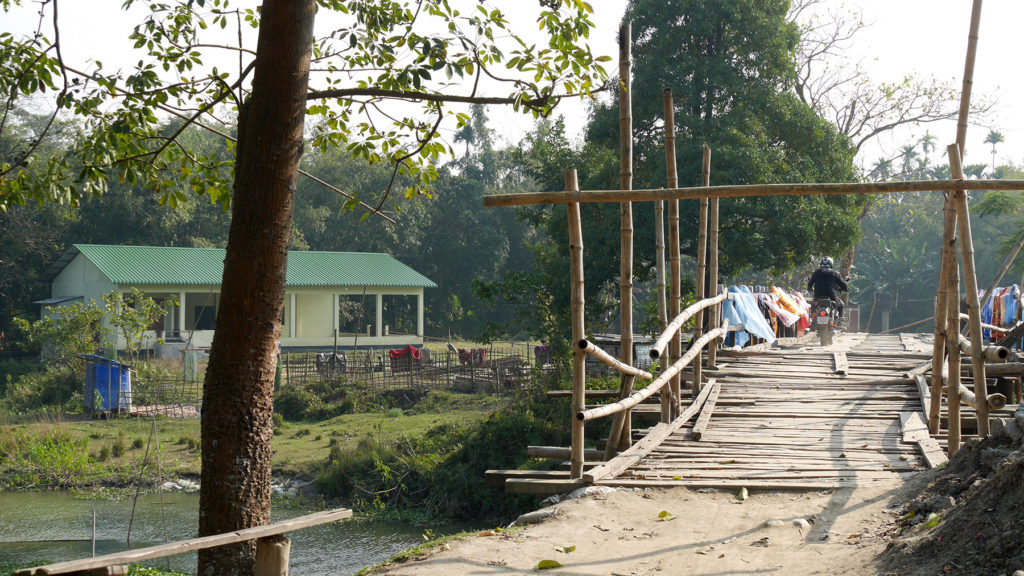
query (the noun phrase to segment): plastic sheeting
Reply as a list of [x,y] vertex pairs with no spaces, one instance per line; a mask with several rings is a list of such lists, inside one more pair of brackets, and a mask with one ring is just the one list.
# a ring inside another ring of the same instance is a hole
[[723,304],[723,316],[732,324],[743,324],[745,330],[735,332],[735,344],[742,347],[750,340],[750,334],[763,339],[769,343],[773,343],[776,339],[773,330],[759,309],[756,298],[746,286],[729,286],[728,291],[733,294],[733,298],[726,300]]

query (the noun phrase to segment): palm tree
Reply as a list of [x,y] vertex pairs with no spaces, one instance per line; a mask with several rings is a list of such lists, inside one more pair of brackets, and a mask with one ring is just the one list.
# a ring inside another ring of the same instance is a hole
[[990,131],[984,140],[984,142],[992,145],[992,170],[995,171],[995,166],[996,144],[1004,142],[1004,137],[1002,133],[991,129]]

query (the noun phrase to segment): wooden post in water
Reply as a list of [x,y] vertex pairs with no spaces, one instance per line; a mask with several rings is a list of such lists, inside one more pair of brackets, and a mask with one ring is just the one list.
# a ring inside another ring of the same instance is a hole
[[[709,202],[707,198],[702,198],[699,203],[697,258],[696,300],[701,301],[706,297],[707,267],[707,235]],[[705,143],[703,147],[702,186],[710,186],[711,150]],[[698,394],[702,385],[702,355],[698,355],[693,365],[694,380],[692,386],[692,393],[694,398]],[[694,341],[698,340],[703,334],[706,316],[711,316],[702,310],[697,313],[695,318]]]
[[[658,311],[659,315],[659,332],[664,332],[668,323],[668,316],[666,286],[665,255],[663,213],[663,201],[658,201],[655,205],[655,219]],[[666,184],[671,187],[677,185],[675,158],[675,143],[673,102],[671,89],[666,88],[663,93],[663,104],[665,124]],[[674,418],[675,408],[671,387],[664,387],[661,392],[661,421],[668,423]],[[673,308],[678,315],[678,301]],[[675,217],[678,226],[678,213]],[[673,264],[678,266],[678,260]],[[672,363],[668,362],[666,366]]]
[[[669,201],[668,211],[669,227],[669,249],[670,299],[669,314],[671,318],[676,318],[681,310],[680,232],[679,227],[679,201],[674,199]],[[666,152],[667,186],[678,186],[676,158],[673,94],[671,88],[664,88],[663,99],[666,128]],[[668,367],[682,355],[681,346],[681,337],[677,329],[671,340],[667,357],[663,361],[663,366]],[[678,395],[673,400],[672,418],[675,418],[679,412],[680,399]],[[676,376],[669,388],[680,389],[680,379]]]
[[[960,404],[959,399],[960,375],[960,363],[961,353],[958,343],[952,338],[946,338],[948,364],[947,371],[947,400],[948,440],[947,455],[951,458],[959,448],[961,437]],[[947,301],[947,330],[949,334],[958,333],[959,321],[959,268],[957,264],[955,251],[951,250],[948,255],[947,267],[948,271]]]
[[[965,292],[968,310],[970,335],[973,350],[971,357],[973,370],[974,392],[978,398],[987,398],[987,384],[985,376],[985,360],[982,354],[984,346],[974,253],[973,242],[966,191],[957,189],[951,197],[956,208],[964,278]],[[985,402],[980,402],[976,408],[978,425],[978,436],[983,437],[989,436],[989,408]],[[947,150],[950,160],[951,175],[955,178],[962,179],[963,175],[958,146],[954,144],[949,146]],[[959,399],[958,395],[948,398],[949,404]],[[952,341],[952,330],[948,339]],[[959,338],[957,335],[957,347]]]
[[[632,190],[633,148],[632,142],[631,81],[631,22],[624,22],[619,31],[619,70],[620,78],[619,89],[620,167],[620,190]],[[633,365],[633,300],[632,296],[633,248],[633,219],[631,202],[621,202],[620,207],[621,220],[620,313],[621,324],[620,335],[621,360],[628,365]],[[619,441],[619,449],[625,449],[631,445],[631,413],[627,411],[620,426]],[[621,398],[629,396],[632,392],[634,377],[630,375],[622,375],[620,388]]]
[[[582,230],[579,203],[567,203],[567,212],[570,250],[571,312],[571,330],[572,342],[578,342],[585,338],[584,321],[584,300],[583,247]],[[585,368],[586,352],[573,345],[572,393],[571,408],[570,414],[574,415],[585,409],[585,389],[586,379]],[[577,479],[582,477],[584,458],[584,422],[573,417],[571,427],[571,441],[570,474],[571,478]],[[565,179],[565,188],[567,192],[574,192],[578,190],[576,170],[567,170],[564,175]]]

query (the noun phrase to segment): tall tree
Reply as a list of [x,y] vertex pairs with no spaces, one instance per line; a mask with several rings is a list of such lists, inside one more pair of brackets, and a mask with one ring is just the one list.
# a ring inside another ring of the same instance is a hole
[[[64,110],[87,119],[74,159],[84,167],[71,178],[71,158],[59,159],[45,178],[31,178],[20,166],[29,162],[48,131],[4,162],[0,171],[0,209],[32,199],[76,201],[84,195],[103,193],[110,178],[145,183],[171,204],[196,191],[232,207],[221,304],[204,389],[200,534],[207,535],[265,523],[269,520],[271,415],[275,349],[279,335],[287,252],[307,112],[321,116],[312,144],[317,147],[344,146],[355,156],[392,165],[392,177],[382,199],[403,176],[410,179],[404,194],[414,196],[436,176],[435,163],[451,150],[438,138],[438,129],[451,113],[464,123],[467,115],[450,109],[453,102],[505,103],[538,115],[546,114],[565,93],[587,94],[597,88],[604,75],[584,40],[591,29],[590,6],[581,0],[541,3],[537,20],[548,41],[539,46],[515,36],[501,10],[470,2],[465,13],[446,0],[399,1],[265,0],[259,9],[233,8],[228,0],[126,1],[124,7],[142,6],[150,12],[130,35],[144,56],[129,74],[77,70],[65,60],[60,46],[58,0],[43,0],[44,21],[51,21],[53,34],[0,35],[0,93],[11,98],[1,114],[7,120],[15,94],[53,93],[54,119]],[[225,181],[217,158],[182,145],[181,131],[163,133],[159,111],[186,119],[183,129],[217,117],[218,106],[229,101],[237,107],[238,129],[233,183]],[[200,554],[200,574],[239,574],[252,572],[252,547],[242,545],[206,550]],[[229,48],[238,59],[237,72],[203,66],[204,51]],[[339,13],[340,24],[320,40],[312,36],[317,7]],[[485,98],[480,81],[503,84],[504,96]],[[423,102],[422,112],[388,108],[388,101]],[[227,26],[237,26],[238,44],[215,35]],[[243,41],[248,29],[258,33],[255,51]],[[457,76],[470,82],[461,92],[451,80]],[[310,89],[310,66],[315,67],[318,89]],[[21,0],[2,0],[5,12]]]

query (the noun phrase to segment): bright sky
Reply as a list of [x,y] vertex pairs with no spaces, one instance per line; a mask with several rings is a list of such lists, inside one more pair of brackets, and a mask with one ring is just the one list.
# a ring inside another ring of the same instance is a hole
[[[855,37],[850,52],[879,81],[898,82],[908,73],[923,78],[933,77],[952,82],[959,89],[962,84],[972,3],[968,0],[824,0],[823,6],[834,9],[860,9],[867,27]],[[997,146],[996,163],[1024,163],[1024,76],[1016,65],[1023,50],[1020,22],[1024,21],[1024,3],[1020,0],[987,0],[982,11],[973,87],[973,96],[985,95],[998,100],[990,119],[991,126],[968,126],[965,163],[991,163],[991,146],[982,142],[991,128],[1003,133],[1005,142]],[[865,147],[858,161],[870,165],[886,151],[895,151],[929,131],[935,136],[941,150],[956,140],[956,122],[911,127],[897,132],[893,138],[879,143],[882,147]],[[592,36],[592,46],[601,53],[617,57],[616,34],[626,4],[626,0],[590,0],[595,8],[597,29]],[[585,110],[581,105],[559,105],[571,129],[579,130],[585,121]],[[521,123],[512,118],[502,118],[495,128],[514,135]],[[615,74],[617,63],[613,62],[611,71]]]
[[[854,9],[859,7],[868,26],[857,35],[850,51],[878,81],[898,81],[906,73],[952,81],[959,88],[963,76],[971,3],[967,0],[822,0],[827,7]],[[1015,65],[1021,52],[1019,23],[1024,21],[1024,3],[1020,0],[988,0],[982,12],[979,47],[974,78],[974,94],[991,96],[998,100],[988,126],[971,126],[968,131],[966,163],[991,163],[991,146],[982,143],[990,127],[1003,133],[1006,141],[997,147],[996,162],[1024,163],[1024,76]],[[60,2],[66,60],[84,65],[87,60],[101,59],[108,69],[116,64],[127,67],[130,62],[117,63],[130,47],[126,37],[134,20],[116,15],[121,0],[75,0]],[[595,52],[616,56],[615,36],[627,0],[590,0],[595,8],[596,29],[590,41]],[[908,128],[881,144],[890,152],[928,132],[936,136],[941,148],[955,140],[955,125],[950,123]],[[529,120],[494,110],[490,113],[493,128],[508,141],[516,141],[530,125]],[[582,104],[565,102],[559,108],[572,134],[577,137],[586,120],[586,110]],[[21,14],[7,15],[0,24],[0,31],[15,30],[22,32],[34,26],[31,0],[26,0],[27,7]],[[883,154],[880,148],[862,150],[861,162],[870,163]],[[495,2],[501,7],[517,22],[514,3]],[[523,34],[536,29],[536,25],[527,18],[522,18]],[[613,60],[608,67],[614,75],[617,64]]]

